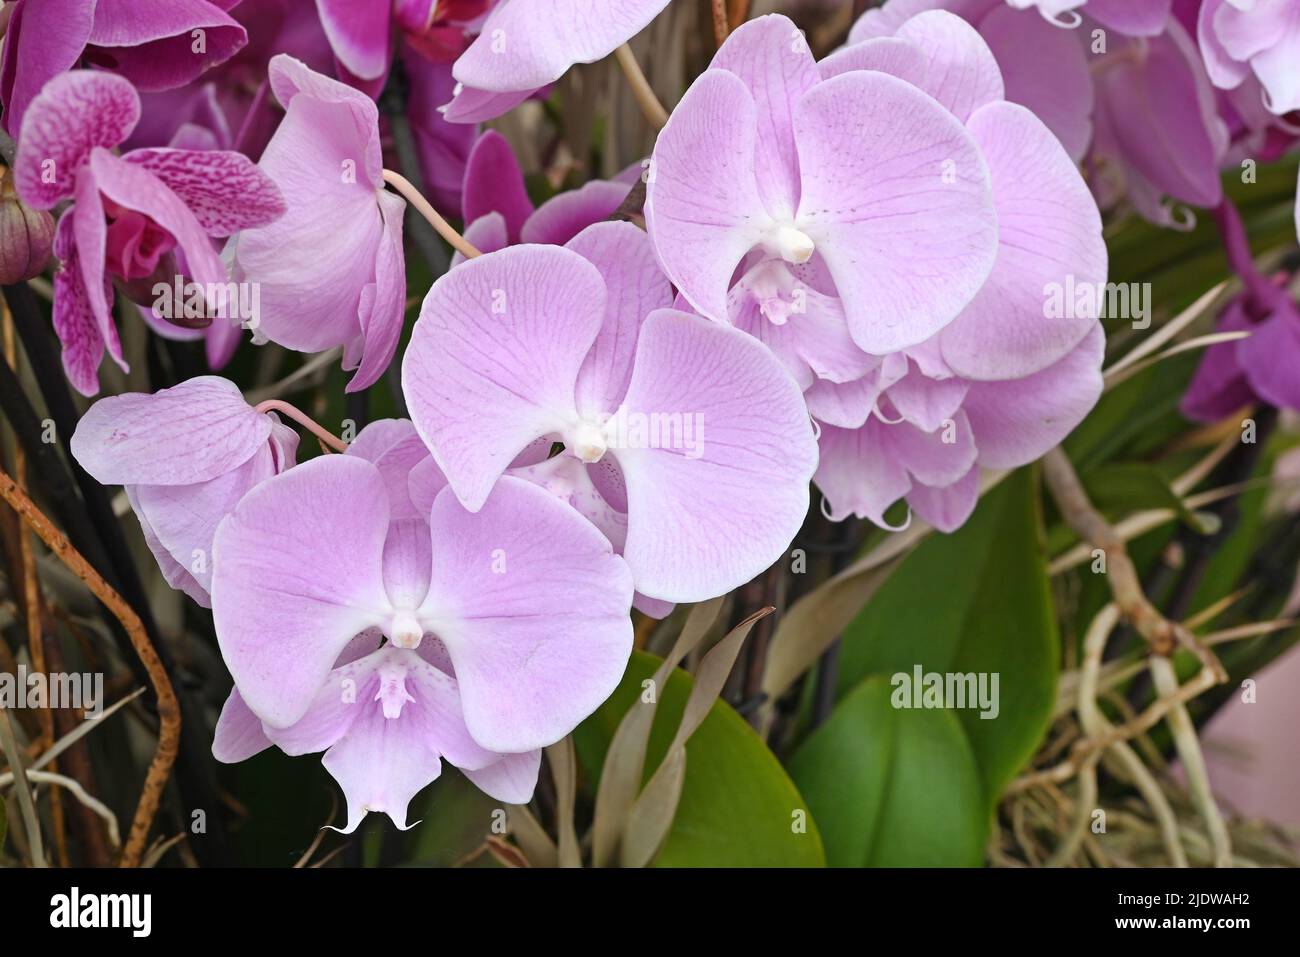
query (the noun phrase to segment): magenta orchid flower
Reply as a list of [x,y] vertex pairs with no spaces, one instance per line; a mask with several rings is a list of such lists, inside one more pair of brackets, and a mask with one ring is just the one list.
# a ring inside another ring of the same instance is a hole
[[372,425],[345,454],[318,458],[254,488],[218,528],[214,550],[213,610],[219,644],[238,690],[225,709],[214,750],[222,760],[239,760],[271,741],[290,753],[326,750],[325,764],[349,795],[349,831],[367,810],[384,810],[403,828],[409,798],[437,776],[442,758],[466,770],[479,786],[503,800],[523,802],[532,794],[540,748],[559,740],[597,707],[618,684],[631,650],[631,575],[599,531],[546,491],[514,477],[503,478],[475,514],[465,511],[449,488],[437,495],[427,514],[416,508],[408,484],[414,464],[429,454],[407,422]]
[[4,105],[4,126],[11,134],[19,131],[28,106],[50,80],[81,62],[120,74],[141,90],[154,91],[182,86],[209,68],[229,58],[247,42],[247,32],[226,11],[239,0],[16,0],[5,35],[3,58],[0,62],[0,100]]
[[[140,116],[139,96],[127,80],[109,73],[80,70],[57,75],[29,105],[19,138],[14,171],[16,191],[34,209],[50,209],[71,199],[57,226],[53,250],[62,264],[55,275],[54,326],[63,346],[63,364],[73,386],[88,396],[98,391],[98,368],[105,350],[126,370],[111,310],[113,280],[154,300],[157,280],[166,287],[197,282],[209,316],[230,311],[218,296],[226,290],[227,272],[214,246],[214,239],[272,221],[284,212],[284,201],[274,183],[241,154],[216,150],[138,149],[119,156],[109,150],[126,140]],[[179,303],[173,298],[174,319],[181,320]]]
[[476,141],[466,164],[462,195],[462,217],[466,225],[465,237],[481,252],[489,252],[519,243],[564,245],[589,226],[607,219],[617,210],[640,173],[639,165],[626,170],[613,180],[593,180],[574,190],[559,193],[535,208],[528,195],[519,162],[507,140],[496,131],[487,130]]
[[699,317],[664,308],[671,300],[643,233],[625,222],[591,226],[565,247],[522,245],[491,253],[457,266],[434,284],[422,307],[403,364],[403,386],[413,421],[455,494],[470,511],[478,511],[514,458],[542,436],[564,443],[564,453],[539,464],[529,477],[560,492],[622,548],[640,594],[666,602],[698,601],[727,591],[759,574],[781,555],[803,521],[817,449],[799,388],[767,350],[749,336]]
[[99,399],[83,416],[71,440],[72,453],[83,468],[101,484],[122,484],[150,548],[167,582],[207,608],[210,604],[213,540],[217,526],[249,489],[293,466],[299,437],[272,413],[263,413],[248,405],[234,384],[220,377],[202,376],[152,394],[131,393]]
[[922,342],[956,318],[988,278],[997,253],[998,228],[987,164],[964,122],[968,114],[1001,92],[972,86],[963,90],[965,112],[958,117],[914,83],[879,70],[849,69],[821,74],[800,34],[786,17],[769,16],[750,21],[734,32],[678,104],[655,144],[645,202],[646,224],[665,272],[695,309],[709,318],[725,319],[733,273],[749,253],[758,251],[793,265],[810,263],[826,272],[843,307],[851,338],[863,352],[881,355]]
[[500,115],[560,78],[575,63],[592,63],[604,58],[647,26],[667,5],[669,0],[604,0],[596,5],[587,0],[497,0],[477,30],[478,35],[454,64],[453,75],[460,87],[446,115],[453,122],[481,122]]
[[259,169],[281,188],[288,208],[283,217],[261,228],[244,230],[233,238],[227,251],[235,280],[255,284],[260,291],[260,314],[256,333],[286,348],[310,353],[343,346],[344,367],[357,370],[346,389],[356,391],[372,385],[391,363],[401,331],[406,295],[405,265],[402,250],[402,220],[406,201],[383,188],[383,168],[376,106],[364,93],[317,73],[285,54],[270,61],[271,88],[287,113],[260,159]]
[[1206,68],[1213,83],[1223,89],[1235,89],[1252,76],[1258,81],[1266,108],[1279,117],[1300,109],[1300,16],[1300,6],[1290,0],[1203,0],[1198,13],[1197,37]]

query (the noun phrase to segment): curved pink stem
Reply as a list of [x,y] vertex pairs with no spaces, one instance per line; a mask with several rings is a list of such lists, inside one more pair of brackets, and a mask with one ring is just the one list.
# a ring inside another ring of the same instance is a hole
[[255,407],[257,412],[262,413],[270,411],[280,412],[301,425],[326,444],[340,452],[347,452],[348,444],[331,433],[293,405],[278,399],[269,399],[260,403]]

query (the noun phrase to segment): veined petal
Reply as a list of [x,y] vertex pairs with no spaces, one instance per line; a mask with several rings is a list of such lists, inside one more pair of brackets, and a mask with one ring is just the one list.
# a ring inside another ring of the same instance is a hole
[[963,406],[974,433],[981,465],[992,468],[1013,468],[1033,461],[1064,439],[1095,405],[1102,391],[1101,365],[1104,351],[1104,334],[1099,322],[1076,348],[1049,367],[1025,378],[1001,382],[972,382]]
[[755,170],[757,115],[753,97],[740,79],[730,72],[709,70],[696,79],[672,113],[656,141],[644,205],[647,228],[665,273],[698,312],[713,319],[725,320],[731,276],[743,257],[776,225],[760,199]]
[[754,338],[719,323],[670,309],[653,312],[642,325],[631,383],[615,419],[627,426],[627,435],[612,449],[626,481],[628,532],[624,553],[640,593],[667,601],[695,602],[723,593],[751,579],[776,561],[799,529],[808,508],[808,486],[817,462],[816,443],[800,389],[774,356]]
[[152,394],[130,393],[100,399],[83,415],[70,442],[74,457],[86,471],[103,484],[184,485],[207,481],[230,472],[247,462],[269,439],[273,420],[249,406],[234,383],[216,376],[200,376]]
[[585,415],[612,412],[622,400],[630,380],[638,335],[643,319],[656,309],[669,307],[672,301],[672,288],[659,269],[647,234],[629,222],[601,222],[588,227],[565,245],[596,266],[604,280],[607,293],[604,318],[601,329],[584,361],[578,377],[576,394],[578,410]]
[[284,214],[286,208],[283,197],[274,182],[246,156],[232,151],[151,148],[134,150],[124,155],[122,159],[146,168],[183,201],[207,234],[216,237],[228,236],[240,230],[262,226]]
[[912,42],[924,52],[928,61],[918,86],[948,108],[956,117],[964,122],[981,106],[1003,100],[1005,92],[999,66],[988,46],[978,32],[964,20],[944,10],[922,12],[904,23],[897,31],[897,37]]
[[581,366],[602,325],[607,291],[597,269],[579,254],[561,247],[515,246],[465,262],[440,278],[427,295],[403,360],[402,383],[412,420],[459,498],[473,512],[481,506],[499,476],[520,451],[539,436],[563,430],[576,421],[575,386]]
[[129,136],[140,118],[140,99],[128,80],[112,74],[87,70],[74,70],[54,77],[31,102],[24,115],[14,162],[15,189],[24,202],[35,209],[48,209],[74,194],[78,178],[96,147],[115,147]]
[[[984,286],[958,318],[938,335],[944,361],[959,375],[978,380],[1018,379],[1047,367],[1073,349],[1096,324],[1098,310],[1076,309],[1074,302],[1065,303],[1069,290],[1085,287],[1101,290],[1107,279],[1108,256],[1096,202],[1067,154],[1044,124],[1026,108],[1002,101],[980,108],[970,119],[968,127],[981,147],[990,168],[999,228],[998,261]],[[1055,316],[1047,307],[1054,290],[1063,309]]]
[[395,354],[404,324],[406,289],[405,261],[402,242],[405,200],[393,192],[379,191],[378,202],[383,227],[375,253],[374,282],[364,287],[358,309],[362,340],[361,360],[355,375],[345,388],[345,392],[356,392],[373,385],[388,368]]
[[854,341],[867,353],[881,355],[922,342],[954,319],[977,292],[991,270],[997,253],[997,222],[988,169],[977,145],[961,123],[929,96],[901,80],[879,72],[855,71],[824,81],[804,96],[796,109],[795,130],[800,152],[803,192],[797,221],[827,264],[843,303]]
[[758,128],[756,145],[755,170],[759,192],[768,211],[779,220],[792,218],[799,201],[799,159],[794,139],[793,118],[794,103],[820,80],[818,69],[802,33],[789,18],[779,15],[767,15],[747,21],[733,31],[718,50],[710,64],[710,69],[721,69],[733,73],[746,84],[756,103]]
[[[372,464],[352,456],[328,455],[298,466],[252,489],[218,528],[214,544],[212,596],[215,628],[222,654],[250,708],[270,727],[287,727],[303,716],[347,642],[367,627],[388,625],[391,609],[382,578],[382,558],[391,515],[381,474]],[[349,544],[346,553],[328,545],[339,540]]]
[[603,702],[620,680],[633,645],[629,610],[633,583],[625,562],[616,556],[603,534],[564,503],[530,482],[504,476],[477,513],[468,513],[447,489],[436,498],[430,520],[434,545],[433,577],[419,619],[444,642],[454,666],[467,726],[475,741],[487,750],[512,753],[535,749],[558,741]]

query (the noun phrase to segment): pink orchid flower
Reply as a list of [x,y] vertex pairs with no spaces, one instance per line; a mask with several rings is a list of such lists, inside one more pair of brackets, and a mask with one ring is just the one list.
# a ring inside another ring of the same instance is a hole
[[639,594],[665,602],[699,601],[749,581],[778,558],[800,527],[808,505],[808,481],[816,465],[816,443],[798,387],[772,355],[751,337],[700,317],[668,309],[670,290],[657,270],[645,234],[625,222],[592,225],[564,247],[519,245],[478,257],[454,268],[434,284],[421,309],[403,364],[403,386],[411,416],[456,496],[476,512],[517,456],[540,438],[564,443],[564,452],[536,465],[528,476],[565,498],[604,531],[628,561]]
[[278,55],[270,63],[271,88],[287,112],[259,161],[259,169],[283,191],[288,209],[281,218],[260,228],[246,229],[233,238],[227,250],[234,279],[255,284],[260,289],[260,314],[256,333],[293,351],[316,352],[342,346],[344,368],[357,370],[346,389],[353,392],[372,385],[388,367],[396,350],[405,311],[406,281],[402,244],[403,198],[384,189],[377,107],[363,92],[315,72],[293,57]]
[[[213,605],[218,641],[237,688],[224,709],[213,752],[222,760],[241,760],[272,742],[291,754],[326,750],[324,762],[348,795],[350,831],[367,810],[385,811],[402,828],[409,798],[438,776],[442,759],[462,768],[477,785],[502,800],[526,803],[536,780],[540,748],[559,740],[603,702],[619,681],[631,650],[631,574],[598,530],[549,493],[515,477],[502,478],[475,514],[465,510],[449,488],[437,495],[427,512],[417,507],[409,485],[413,467],[429,454],[408,422],[384,422],[363,431],[346,455],[323,456],[253,488],[218,529],[214,549]],[[337,551],[321,543],[346,543]]]
[[213,543],[216,528],[251,487],[294,466],[298,436],[272,413],[263,413],[248,405],[234,384],[220,377],[202,376],[152,394],[131,393],[99,399],[82,417],[72,438],[71,451],[81,466],[101,484],[122,484],[150,548],[167,582],[205,607],[210,607]]

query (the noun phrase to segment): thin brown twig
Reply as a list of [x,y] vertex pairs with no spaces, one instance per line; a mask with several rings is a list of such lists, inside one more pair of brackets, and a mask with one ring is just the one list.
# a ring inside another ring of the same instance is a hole
[[1165,618],[1145,596],[1136,567],[1127,553],[1124,539],[1092,504],[1065,452],[1057,447],[1043,458],[1044,477],[1066,523],[1082,538],[1105,553],[1107,581],[1121,614],[1147,642],[1156,655],[1169,656],[1180,643],[1191,648],[1195,643],[1184,627]]
[[58,558],[85,583],[94,596],[113,613],[123,627],[153,686],[160,723],[158,742],[147,772],[130,830],[120,861],[122,867],[135,867],[140,863],[148,834],[177,754],[180,735],[181,715],[173,687],[156,651],[147,636],[139,616],[84,558],[38,508],[8,474],[0,469],[0,495]]

